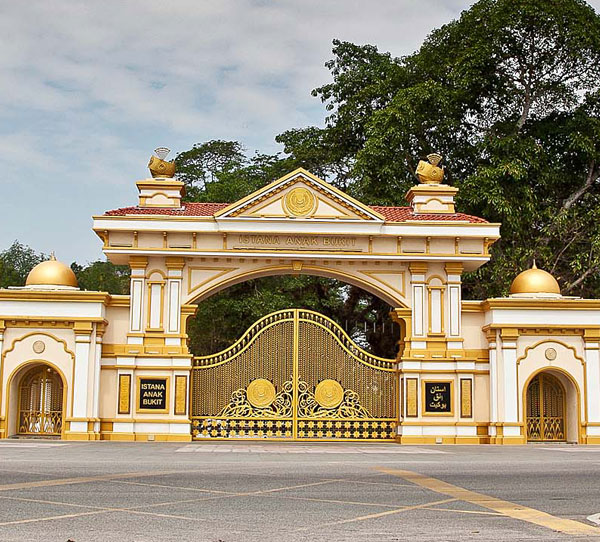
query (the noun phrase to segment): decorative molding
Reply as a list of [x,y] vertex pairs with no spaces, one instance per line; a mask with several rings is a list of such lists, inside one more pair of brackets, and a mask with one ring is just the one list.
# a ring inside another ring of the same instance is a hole
[[418,378],[406,378],[406,417],[418,417]]
[[469,418],[473,417],[472,404],[472,388],[473,380],[469,378],[460,378],[460,393],[461,401],[460,418]]
[[118,405],[118,414],[130,414],[131,410],[131,374],[119,374]]
[[[556,344],[560,345],[564,347],[568,350],[572,351],[574,357],[585,367],[586,363],[583,357],[579,356],[575,347],[564,342],[556,339],[545,339],[534,344],[526,347],[524,352],[522,356],[518,357],[516,361],[517,366],[520,365],[521,361],[526,358],[530,350],[532,350],[542,345],[547,344],[549,345]],[[551,359],[545,356],[546,359]]]
[[188,379],[187,375],[175,375],[175,406],[174,415],[185,415],[187,412],[187,383]]

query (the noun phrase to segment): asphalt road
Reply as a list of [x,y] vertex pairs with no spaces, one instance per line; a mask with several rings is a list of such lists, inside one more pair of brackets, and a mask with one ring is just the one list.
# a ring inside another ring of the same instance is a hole
[[431,446],[413,447],[390,444],[212,443],[69,443],[34,440],[0,440],[0,541],[121,541],[207,541],[214,542],[279,541],[359,541],[548,540],[600,540],[600,525],[594,524],[594,514],[600,514],[600,447],[541,444],[517,447],[481,446]]

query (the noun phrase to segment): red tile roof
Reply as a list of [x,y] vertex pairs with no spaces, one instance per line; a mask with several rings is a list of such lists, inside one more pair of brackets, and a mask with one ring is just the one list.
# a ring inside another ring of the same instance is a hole
[[397,207],[375,206],[371,206],[371,209],[383,215],[386,221],[394,222],[417,221],[425,220],[426,221],[460,221],[472,223],[488,223],[485,219],[475,216],[462,213],[450,213],[438,214],[434,213],[424,214],[415,214],[411,207]]
[[[218,211],[228,206],[228,203],[209,203],[189,202],[184,204],[182,208],[141,208],[136,206],[128,207],[107,211],[104,216],[152,215],[209,217]],[[395,222],[418,221],[457,221],[473,223],[487,223],[487,221],[478,217],[461,213],[437,214],[415,214],[410,207],[400,207],[370,206],[373,210],[384,216],[386,221]]]
[[164,208],[160,207],[152,208],[142,208],[135,206],[106,211],[105,216],[117,216],[138,215],[142,214],[147,215],[191,216],[206,217],[214,216],[214,213],[228,206],[228,203],[209,203],[190,202],[183,204],[183,208]]

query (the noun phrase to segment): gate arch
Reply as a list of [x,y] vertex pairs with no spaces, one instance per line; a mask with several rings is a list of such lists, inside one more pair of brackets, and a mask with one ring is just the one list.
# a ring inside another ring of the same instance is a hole
[[[331,267],[297,262],[297,265],[278,265],[260,264],[251,269],[237,268],[215,267],[213,276],[196,283],[192,277],[193,266],[188,273],[188,294],[182,303],[187,304],[195,304],[227,288],[246,281],[265,277],[287,275],[308,275],[334,279],[361,288],[384,301],[394,308],[409,308],[404,289],[404,270],[372,269],[357,270],[351,273]],[[396,287],[380,278],[389,272],[390,282],[402,280]],[[210,266],[205,266],[202,270],[209,270]]]
[[398,422],[398,373],[396,360],[377,357],[360,348],[334,321],[316,312],[299,309],[288,309],[267,315],[253,324],[239,340],[227,349],[209,356],[195,357],[193,361],[191,395],[193,439],[257,438],[307,440],[393,440]]

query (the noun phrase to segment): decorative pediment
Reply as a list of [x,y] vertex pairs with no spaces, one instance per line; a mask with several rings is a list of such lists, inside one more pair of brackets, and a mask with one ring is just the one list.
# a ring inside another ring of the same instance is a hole
[[261,189],[215,213],[216,218],[240,218],[255,219],[259,218],[280,219],[358,220],[367,221],[383,221],[384,217],[369,207],[356,200],[305,170],[300,168],[266,186]]

